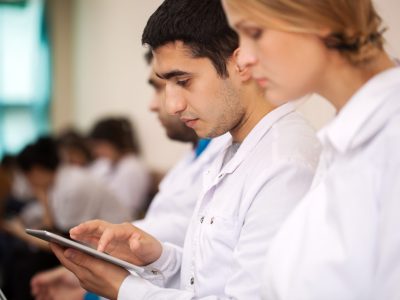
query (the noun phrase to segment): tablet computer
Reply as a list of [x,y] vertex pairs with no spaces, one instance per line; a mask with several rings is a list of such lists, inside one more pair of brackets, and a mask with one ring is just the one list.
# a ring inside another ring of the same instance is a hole
[[140,267],[102,252],[96,250],[87,245],[81,243],[61,236],[51,232],[43,230],[25,229],[26,233],[46,241],[56,243],[64,247],[69,248],[73,248],[80,251],[92,256],[106,261],[112,263],[116,265],[135,272],[140,273],[144,270]]

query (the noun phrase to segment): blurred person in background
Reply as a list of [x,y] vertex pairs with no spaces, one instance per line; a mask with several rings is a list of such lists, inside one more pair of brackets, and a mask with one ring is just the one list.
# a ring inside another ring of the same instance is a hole
[[[105,218],[118,222],[129,221],[129,215],[110,190],[83,168],[69,165],[62,165],[56,143],[52,138],[44,137],[39,139],[34,143],[26,146],[17,158],[18,167],[26,177],[41,208],[41,221],[36,226],[41,229],[46,229],[66,234],[70,228],[84,220],[89,220],[95,218]],[[48,251],[47,244],[26,234],[24,230],[26,226],[21,218],[17,216],[3,222],[2,228],[19,241],[4,269],[5,278],[4,291],[8,299],[23,300],[31,299],[29,283],[32,276],[39,271],[51,268],[58,264],[53,255]]]
[[65,232],[76,223],[83,219],[98,218],[102,216],[108,219],[121,220],[127,220],[128,216],[123,207],[110,190],[88,172],[80,167],[62,164],[60,159],[56,142],[51,138],[43,137],[38,139],[35,143],[29,145],[18,155],[17,159],[18,165],[26,177],[36,197],[42,205],[44,209],[44,215],[42,227],[58,229],[58,231]]
[[145,164],[140,157],[141,151],[137,135],[131,123],[127,118],[119,117],[112,117],[99,120],[90,131],[89,138],[92,151],[97,161],[92,168],[92,172],[97,173],[98,178],[102,178],[124,206],[130,213],[133,219],[137,219],[143,211],[148,201],[149,192],[151,180],[149,171]]
[[11,189],[4,200],[4,206],[5,213],[8,217],[19,214],[29,205],[34,202],[34,196],[29,184],[26,178],[19,169],[17,165],[17,161],[15,156],[9,155],[5,155],[2,160],[0,165],[3,170],[8,176],[11,183]]
[[[11,174],[0,164],[0,229],[2,226],[2,224],[5,217],[6,203],[9,196],[11,192],[12,182]],[[0,283],[2,282],[3,272],[3,267],[7,259],[8,259],[9,251],[7,251],[7,243],[8,245],[7,239],[1,231],[0,234]]]
[[85,167],[90,167],[93,162],[94,158],[89,146],[88,140],[81,134],[76,130],[72,128],[68,128],[56,136],[56,140],[59,150],[61,160],[66,164],[68,164]]
[[[20,218],[26,220],[27,212],[36,202],[27,182],[25,178],[17,168],[16,157],[9,155],[5,155],[2,160],[0,166],[0,287],[5,287],[11,283],[7,280],[12,275],[7,272],[13,264],[16,253],[24,253],[27,249],[27,245],[18,238],[16,238],[14,234],[10,234],[11,226],[17,224],[21,224],[12,221]],[[48,266],[50,267],[58,263],[54,260],[54,256],[48,253],[52,258],[53,263]],[[39,241],[38,246],[44,246]],[[22,225],[17,228],[23,228]],[[45,250],[48,250],[47,245]]]

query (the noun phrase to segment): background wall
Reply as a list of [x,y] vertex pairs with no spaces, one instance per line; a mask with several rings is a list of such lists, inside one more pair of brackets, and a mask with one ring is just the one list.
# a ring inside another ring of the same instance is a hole
[[[159,0],[73,0],[69,1],[59,0],[52,0],[50,19],[52,23],[53,31],[55,77],[53,115],[54,129],[59,130],[72,123],[85,131],[100,117],[111,114],[125,114],[135,121],[141,138],[147,163],[155,169],[166,170],[178,159],[188,146],[167,139],[155,116],[149,112],[147,106],[152,93],[146,82],[149,71],[143,59],[144,50],[140,41],[142,31],[149,16],[163,2]],[[400,0],[377,0],[376,4],[389,28],[386,34],[388,42],[388,50],[394,55],[400,56],[400,19],[398,15],[400,8]],[[315,127],[319,128],[332,118],[334,110],[326,101],[317,97],[313,97],[299,108]]]

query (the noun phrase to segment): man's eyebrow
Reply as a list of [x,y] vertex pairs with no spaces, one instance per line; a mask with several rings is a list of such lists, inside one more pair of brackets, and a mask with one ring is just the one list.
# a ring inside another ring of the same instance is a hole
[[156,73],[157,76],[162,79],[167,80],[168,80],[174,77],[190,75],[190,73],[184,71],[178,70],[172,70],[172,71],[160,74]]
[[158,82],[151,78],[149,79],[148,80],[148,84],[151,86],[156,89],[160,89],[163,85],[163,84]]

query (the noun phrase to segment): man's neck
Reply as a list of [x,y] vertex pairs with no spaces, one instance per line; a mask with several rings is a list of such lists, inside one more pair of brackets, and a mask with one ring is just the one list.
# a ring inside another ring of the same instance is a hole
[[241,143],[253,129],[260,121],[266,115],[270,112],[276,108],[264,98],[264,92],[254,85],[253,87],[249,86],[246,92],[243,93],[243,97],[247,100],[245,113],[239,123],[230,132],[233,138],[233,142]]

